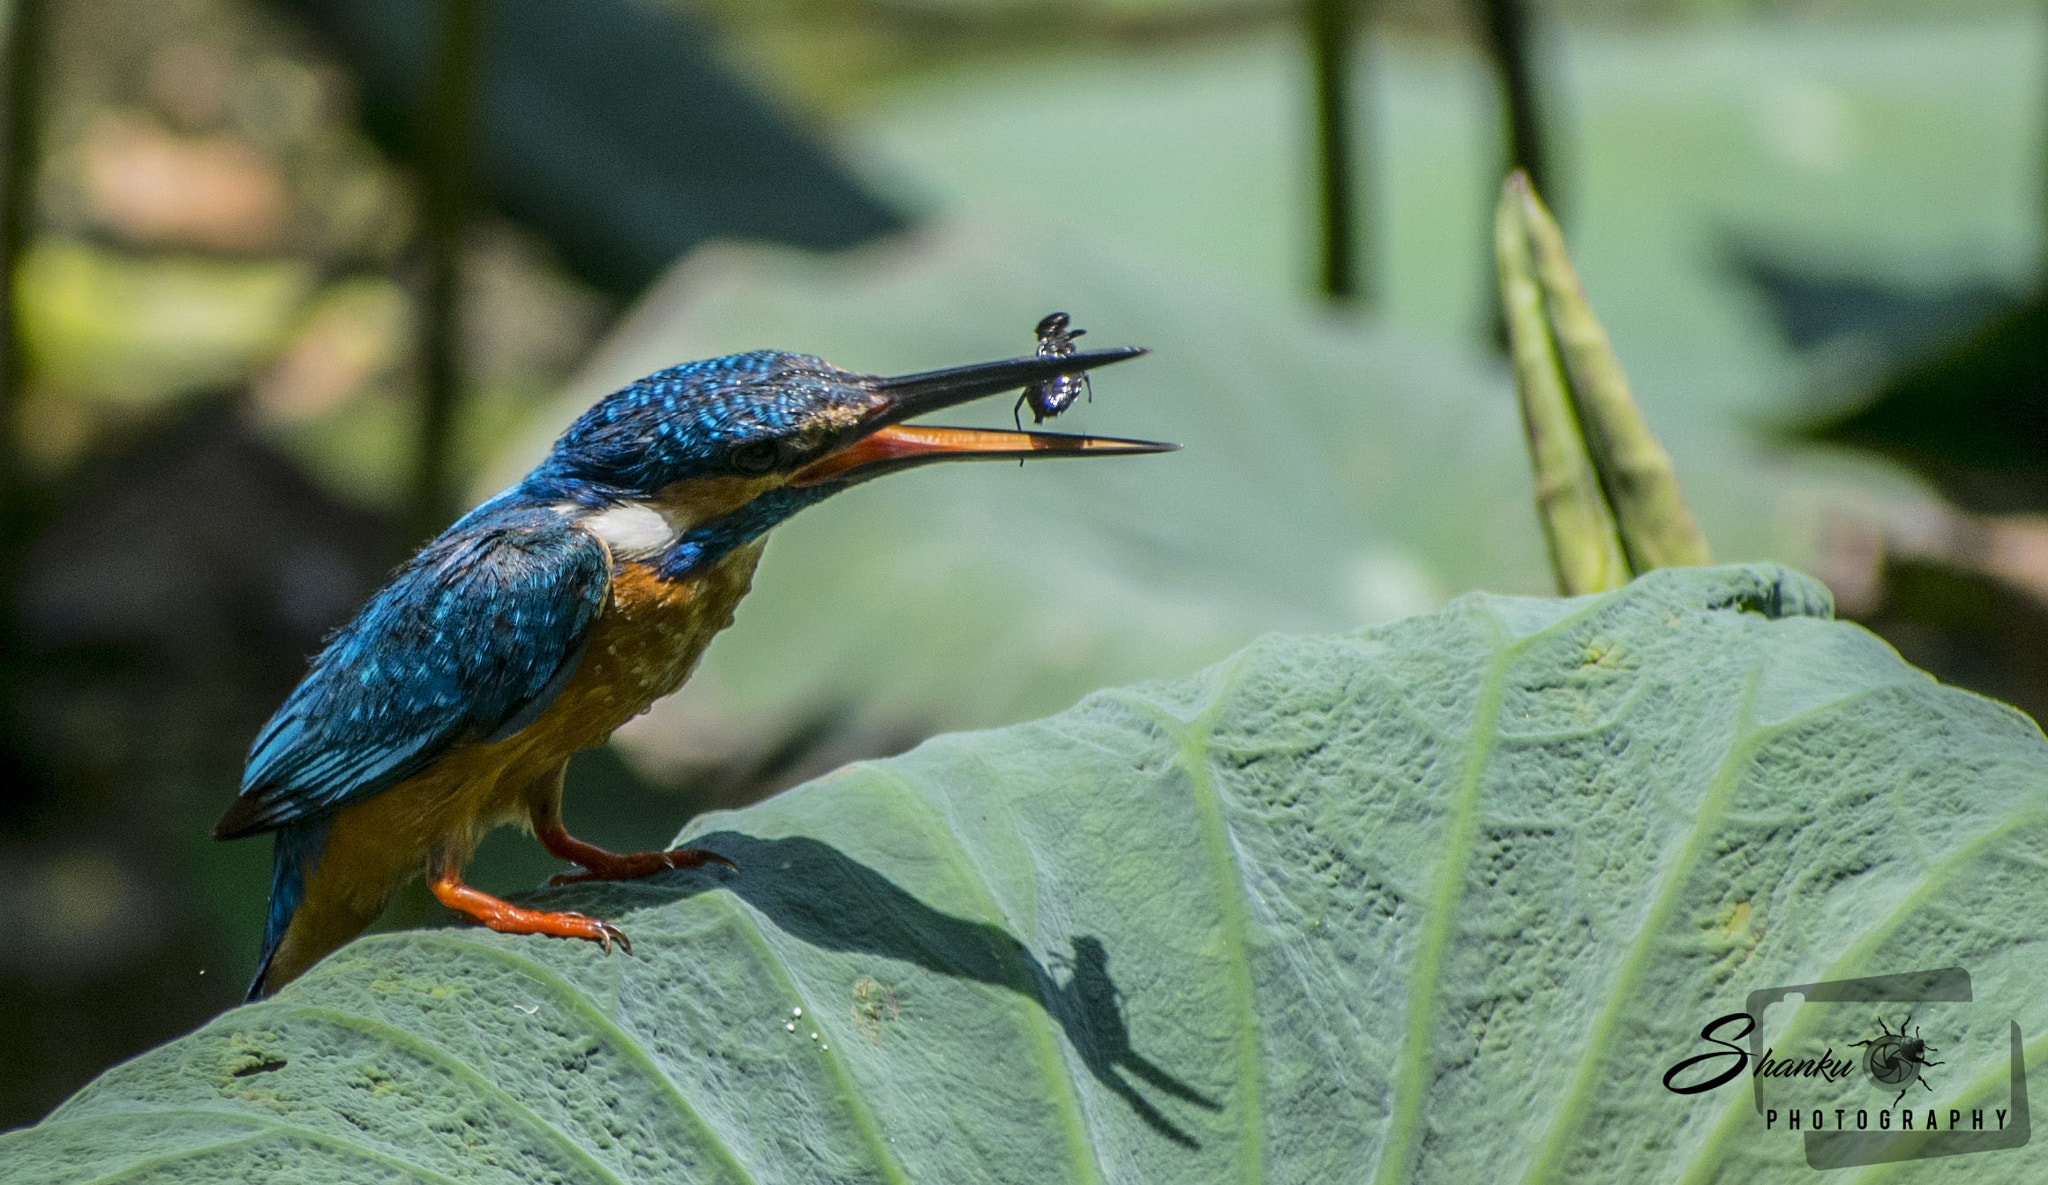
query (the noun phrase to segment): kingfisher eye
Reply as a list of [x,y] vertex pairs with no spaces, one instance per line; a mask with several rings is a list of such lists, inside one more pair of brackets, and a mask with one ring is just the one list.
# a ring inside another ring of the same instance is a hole
[[730,465],[738,473],[749,476],[759,476],[767,473],[776,467],[779,459],[779,447],[775,441],[763,441],[746,445],[733,451],[730,457]]

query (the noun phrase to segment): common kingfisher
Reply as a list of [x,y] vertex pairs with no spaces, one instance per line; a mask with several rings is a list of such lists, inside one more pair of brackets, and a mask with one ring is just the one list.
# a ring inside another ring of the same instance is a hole
[[370,925],[402,885],[423,874],[438,901],[496,931],[630,944],[615,924],[579,914],[521,908],[464,884],[461,872],[484,832],[521,821],[551,854],[582,868],[551,883],[623,879],[729,860],[701,848],[616,854],[575,839],[563,826],[565,763],[680,686],[750,586],[768,529],[802,509],[868,479],[933,461],[1147,454],[1176,447],[1151,441],[904,424],[913,416],[1144,354],[1128,347],[1056,357],[1026,357],[896,377],[859,376],[809,356],[764,350],[670,367],[607,396],[582,415],[524,479],[471,511],[406,562],[312,661],[310,672],[254,740],[237,798],[213,832],[221,840],[276,832],[267,924],[250,1000],[267,996]]

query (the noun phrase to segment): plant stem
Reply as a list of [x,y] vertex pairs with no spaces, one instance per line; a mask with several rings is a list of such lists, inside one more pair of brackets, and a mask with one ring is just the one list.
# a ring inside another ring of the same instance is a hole
[[1321,227],[1320,290],[1327,299],[1341,304],[1369,300],[1362,248],[1356,232],[1360,216],[1354,130],[1352,126],[1355,31],[1353,0],[1306,0],[1309,36],[1314,75],[1318,162],[1318,187]]
[[36,529],[40,505],[28,471],[22,437],[23,392],[28,372],[16,283],[20,259],[32,235],[41,150],[40,121],[49,16],[46,0],[14,0],[1,67],[6,72],[4,174],[0,179],[0,784],[0,825],[17,825],[39,805],[48,804],[52,782],[42,773],[26,717],[29,681],[33,672],[17,601],[22,557]]
[[0,68],[6,71],[5,175],[0,188],[0,583],[0,599],[11,603],[16,558],[27,534],[31,495],[21,436],[21,407],[27,371],[15,280],[19,262],[32,230],[40,150],[39,120],[47,8],[45,0],[13,0],[11,23]]
[[1510,178],[1497,209],[1495,228],[1497,259],[1509,343],[1534,475],[1537,507],[1561,591],[1568,596],[1619,588],[1630,578],[1621,543],[1586,447],[1545,314],[1522,202],[1517,198],[1517,174]]
[[1510,174],[1506,192],[1519,206],[1538,275],[1544,311],[1567,373],[1571,399],[1634,574],[1661,567],[1705,565],[1712,559],[1682,494],[1670,456],[1656,439],[1635,400],[1606,333],[1591,308],[1560,229],[1523,173]]
[[1530,20],[1525,0],[1477,0],[1482,33],[1501,88],[1505,145],[1508,169],[1526,172],[1540,193],[1553,191],[1533,70]]
[[443,0],[438,69],[423,131],[423,224],[427,269],[422,297],[422,368],[423,392],[411,526],[415,542],[430,536],[448,522],[456,510],[452,479],[453,440],[463,388],[462,344],[462,242],[468,201],[469,127],[482,0]]

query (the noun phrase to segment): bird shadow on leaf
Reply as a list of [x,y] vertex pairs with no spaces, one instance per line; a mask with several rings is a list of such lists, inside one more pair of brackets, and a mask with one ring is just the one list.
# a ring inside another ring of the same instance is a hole
[[1165,1115],[1132,1083],[1135,1078],[1163,1094],[1213,1112],[1222,1106],[1136,1051],[1121,1006],[1122,996],[1109,975],[1110,952],[1098,937],[1074,936],[1071,955],[1054,955],[1044,962],[1003,928],[935,911],[876,871],[825,843],[804,836],[767,840],[725,830],[693,838],[691,844],[729,857],[742,872],[696,868],[608,886],[602,896],[621,906],[644,905],[651,896],[678,900],[716,889],[732,892],[791,936],[825,949],[880,956],[917,964],[935,972],[1004,988],[1034,1001],[1059,1025],[1093,1077],[1120,1098],[1154,1131],[1186,1147],[1200,1147],[1199,1142]]

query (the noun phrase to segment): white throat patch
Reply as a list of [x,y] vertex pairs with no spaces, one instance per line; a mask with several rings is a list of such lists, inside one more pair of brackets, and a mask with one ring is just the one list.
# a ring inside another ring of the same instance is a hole
[[654,507],[641,503],[629,503],[612,507],[582,520],[581,524],[604,541],[617,559],[644,559],[663,553],[673,546],[680,533],[675,524]]

